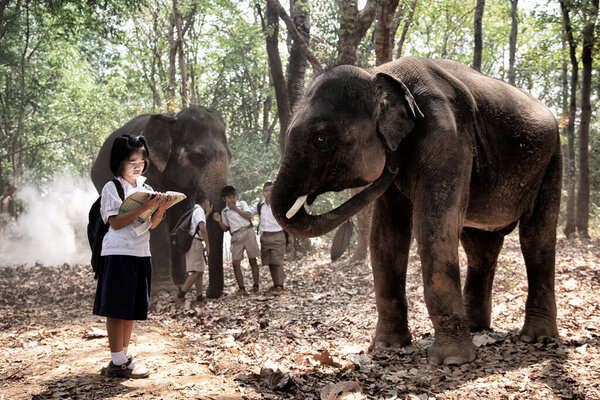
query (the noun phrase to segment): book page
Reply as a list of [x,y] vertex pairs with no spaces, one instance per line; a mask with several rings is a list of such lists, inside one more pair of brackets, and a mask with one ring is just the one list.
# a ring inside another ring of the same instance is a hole
[[[152,193],[143,191],[141,192],[136,192],[128,196],[123,202],[119,209],[119,213],[124,213],[139,208],[144,202],[147,195]],[[134,235],[135,237],[139,236],[148,230],[151,224],[151,215],[158,209],[158,205],[141,214],[137,219],[139,221],[143,224],[134,230]],[[186,198],[186,195],[182,193],[173,191],[168,191],[165,193],[176,197],[175,200],[169,207],[169,208]]]

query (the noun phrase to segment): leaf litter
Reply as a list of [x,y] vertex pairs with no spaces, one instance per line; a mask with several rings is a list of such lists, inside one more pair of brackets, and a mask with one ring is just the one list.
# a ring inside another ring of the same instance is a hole
[[[282,296],[273,296],[266,290],[271,284],[267,268],[261,268],[261,292],[248,296],[237,296],[230,264],[225,264],[226,294],[222,298],[198,304],[190,295],[183,307],[177,307],[168,293],[153,295],[149,319],[136,323],[131,348],[136,357],[153,371],[149,379],[133,380],[107,378],[100,374],[110,361],[104,320],[91,314],[95,285],[89,265],[35,266],[8,266],[0,267],[0,399],[325,399],[330,400],[353,399],[600,399],[600,266],[600,239],[585,241],[560,239],[557,246],[556,281],[559,339],[533,343],[522,342],[517,334],[523,322],[527,287],[525,270],[516,235],[508,236],[499,259],[494,286],[492,330],[472,335],[478,352],[476,361],[459,366],[442,366],[427,364],[427,350],[433,340],[433,331],[424,302],[419,260],[413,247],[409,261],[407,291],[412,345],[400,349],[369,349],[377,318],[370,264],[354,262],[347,256],[330,263],[327,249],[286,263],[286,290]],[[466,258],[461,249],[461,270],[464,282]],[[245,279],[251,278],[246,268]]]

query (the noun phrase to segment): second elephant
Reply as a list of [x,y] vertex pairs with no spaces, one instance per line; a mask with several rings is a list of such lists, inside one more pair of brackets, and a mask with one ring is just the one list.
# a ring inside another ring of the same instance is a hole
[[[101,148],[92,169],[92,179],[97,190],[101,190],[102,186],[113,177],[109,167],[110,150],[114,139],[122,134],[143,135],[147,140],[150,153],[150,167],[146,172],[147,182],[154,190],[163,192],[169,190],[184,192],[187,197],[186,201],[176,205],[167,212],[165,220],[151,233],[150,243],[152,256],[153,274],[152,280],[153,290],[162,289],[173,289],[173,282],[180,285],[185,279],[185,256],[174,248],[169,242],[169,233],[179,218],[192,203],[197,192],[204,192],[214,206],[215,212],[219,212],[224,206],[219,192],[227,183],[231,152],[226,138],[224,122],[218,112],[200,107],[188,107],[175,115],[167,114],[140,115],[112,133],[107,139]],[[221,296],[223,292],[223,278],[222,253],[223,233],[212,218],[207,218],[207,227],[211,249],[209,260],[209,284],[205,296],[212,298]]]

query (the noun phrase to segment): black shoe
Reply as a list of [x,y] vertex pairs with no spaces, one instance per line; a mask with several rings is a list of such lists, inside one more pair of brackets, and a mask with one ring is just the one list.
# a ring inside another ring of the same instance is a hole
[[[106,371],[106,377],[114,377],[131,378],[135,379],[140,378],[144,378],[148,377],[150,373],[148,369],[144,366],[133,362],[133,357],[128,356],[127,360],[124,364],[120,365],[114,365],[112,361],[110,362]],[[129,366],[133,363],[133,369]]]

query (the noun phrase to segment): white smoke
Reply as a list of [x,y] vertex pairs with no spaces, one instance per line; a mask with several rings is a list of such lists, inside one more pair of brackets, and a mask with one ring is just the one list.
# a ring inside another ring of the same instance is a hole
[[3,215],[0,224],[0,266],[19,265],[40,265],[85,264],[90,262],[91,253],[87,239],[87,225],[89,208],[98,196],[90,179],[63,176],[57,176],[45,186],[43,192],[32,186],[25,186],[16,192],[16,198],[22,201],[25,209],[16,220]]

